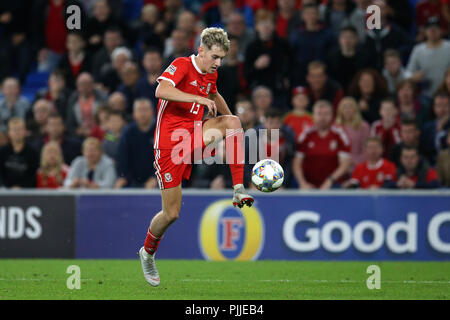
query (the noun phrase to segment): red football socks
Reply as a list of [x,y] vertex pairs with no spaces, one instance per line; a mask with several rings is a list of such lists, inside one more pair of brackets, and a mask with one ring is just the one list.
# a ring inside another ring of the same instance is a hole
[[145,240],[144,247],[147,253],[153,255],[156,251],[160,242],[161,238],[156,238],[150,231],[150,229],[148,229],[147,235]]
[[244,137],[242,128],[235,129],[227,129],[226,134],[225,140],[226,156],[226,160],[229,165],[233,181],[233,185],[239,184],[243,184],[244,162],[244,152],[243,141]]

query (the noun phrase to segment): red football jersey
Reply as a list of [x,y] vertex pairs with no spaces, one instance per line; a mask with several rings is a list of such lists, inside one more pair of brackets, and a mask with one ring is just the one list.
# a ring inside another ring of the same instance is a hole
[[304,175],[307,181],[318,187],[339,167],[339,157],[350,157],[350,142],[343,129],[332,126],[331,128],[326,136],[322,137],[318,134],[317,128],[314,126],[305,129],[298,139],[297,150],[297,155],[303,157],[303,163],[302,163]]
[[384,150],[383,157],[388,159],[389,153],[391,147],[401,142],[400,131],[400,126],[398,122],[390,128],[386,129],[384,128],[381,119],[372,123],[370,135],[372,136],[379,137],[382,141],[383,146]]
[[284,119],[284,123],[293,129],[296,135],[296,139],[298,139],[304,129],[313,125],[313,123],[312,116],[308,113],[306,113],[302,115],[297,115],[293,112],[289,112]]
[[369,165],[367,161],[362,162],[356,166],[353,172],[351,180],[359,184],[360,187],[364,189],[368,188],[374,185],[380,187],[382,186],[385,180],[397,180],[396,175],[396,169],[395,164],[389,161],[384,159],[380,159],[375,165]]
[[[154,145],[154,149],[172,149],[182,140],[181,136],[177,141],[171,141],[172,133],[177,129],[186,129],[192,134],[194,130],[194,121],[202,121],[204,110],[204,106],[195,103],[168,101],[160,98],[158,103]],[[188,57],[183,57],[175,59],[172,63],[162,74],[156,81],[168,80],[172,85],[183,92],[200,96],[206,97],[210,94],[217,92],[216,84],[217,78],[217,71],[211,74],[201,72],[195,61],[195,55]]]

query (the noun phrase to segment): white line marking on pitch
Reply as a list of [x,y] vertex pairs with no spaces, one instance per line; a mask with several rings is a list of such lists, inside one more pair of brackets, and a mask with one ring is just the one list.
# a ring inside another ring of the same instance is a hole
[[[356,281],[358,280],[322,280],[310,279],[312,280],[306,279],[300,280],[278,279],[270,279],[268,280],[254,280],[260,282],[303,282],[326,283],[365,283],[366,280]],[[382,282],[389,283],[394,283],[415,284],[450,284],[450,281],[444,281],[422,280],[385,280]],[[203,282],[242,282],[242,280],[238,280],[210,279],[182,279],[179,281],[186,282],[190,282],[194,281]]]

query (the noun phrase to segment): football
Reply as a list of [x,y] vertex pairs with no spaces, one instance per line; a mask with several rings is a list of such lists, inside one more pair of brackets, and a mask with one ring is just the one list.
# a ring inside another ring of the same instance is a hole
[[255,164],[252,170],[252,182],[257,189],[263,192],[272,192],[280,188],[283,183],[284,179],[284,171],[280,164],[273,160],[269,159],[263,159]]

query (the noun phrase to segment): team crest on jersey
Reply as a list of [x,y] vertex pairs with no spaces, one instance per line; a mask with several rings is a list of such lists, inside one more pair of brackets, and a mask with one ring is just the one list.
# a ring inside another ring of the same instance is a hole
[[313,141],[310,141],[308,144],[308,148],[311,148],[309,149],[314,148],[314,144],[315,145]]
[[174,75],[174,73],[175,73],[177,69],[174,65],[170,65],[167,69],[168,70],[166,70],[169,74]]
[[384,180],[384,176],[382,172],[379,172],[377,178],[377,180],[381,182],[382,181]]
[[170,182],[172,181],[172,177],[170,173],[165,173],[164,176],[166,182]]
[[330,140],[330,146],[329,144],[330,150],[336,150],[337,146],[337,144],[336,140],[332,140],[331,142]]

